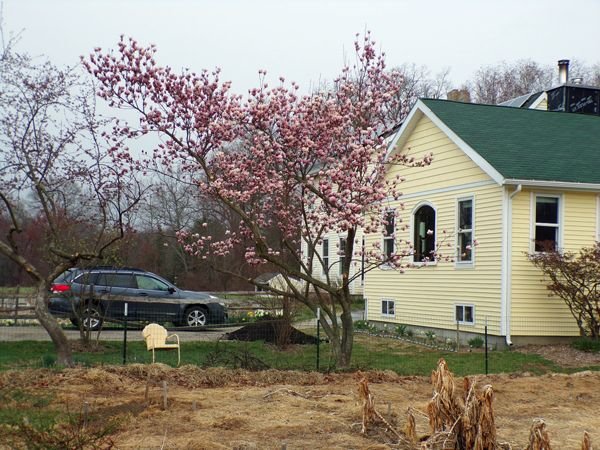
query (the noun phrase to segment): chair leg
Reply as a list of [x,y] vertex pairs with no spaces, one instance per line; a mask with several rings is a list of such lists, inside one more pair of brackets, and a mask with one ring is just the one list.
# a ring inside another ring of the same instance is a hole
[[177,347],[178,355],[178,362],[177,367],[179,367],[180,363],[180,349],[181,348]]
[[153,347],[152,352],[152,362],[154,365],[155,359],[155,351]]

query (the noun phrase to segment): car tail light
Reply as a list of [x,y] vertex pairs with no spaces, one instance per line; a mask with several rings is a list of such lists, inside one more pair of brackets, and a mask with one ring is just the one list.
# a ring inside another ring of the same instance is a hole
[[61,293],[70,291],[70,285],[66,284],[53,284],[51,287],[51,292],[54,293]]

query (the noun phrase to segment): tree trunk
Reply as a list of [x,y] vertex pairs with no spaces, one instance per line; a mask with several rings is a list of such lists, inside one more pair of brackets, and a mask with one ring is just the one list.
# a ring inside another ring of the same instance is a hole
[[71,348],[66,336],[55,317],[50,314],[47,307],[48,290],[44,281],[38,284],[35,300],[35,309],[36,317],[47,332],[53,343],[57,352],[57,363],[62,366],[73,367],[73,362]]
[[339,369],[346,369],[350,368],[351,362],[351,358],[353,347],[353,323],[351,311],[351,303],[349,293],[343,294],[336,296],[332,296],[335,302],[341,306],[342,310],[338,323],[327,326],[323,326],[323,329],[330,341],[332,356],[335,363],[335,367]]
[[353,339],[354,335],[353,330],[353,321],[351,311],[349,307],[344,309],[341,316],[342,331],[342,337],[338,363],[340,368],[349,368],[351,363],[351,358],[353,347]]

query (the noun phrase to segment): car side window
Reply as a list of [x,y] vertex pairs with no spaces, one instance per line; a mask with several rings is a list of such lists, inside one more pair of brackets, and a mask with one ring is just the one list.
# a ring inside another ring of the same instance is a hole
[[88,285],[96,284],[97,273],[83,272],[78,275],[74,278],[72,282],[75,283],[79,284]]
[[140,275],[135,276],[138,288],[141,289],[152,290],[167,291],[169,290],[169,286],[163,282],[157,279],[151,277]]
[[98,279],[96,284],[100,286],[104,286],[126,288],[136,288],[137,286],[134,279],[132,274],[121,274],[107,273],[99,274]]

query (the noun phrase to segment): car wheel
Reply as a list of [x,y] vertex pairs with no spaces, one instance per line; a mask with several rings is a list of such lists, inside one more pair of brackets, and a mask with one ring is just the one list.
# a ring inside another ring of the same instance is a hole
[[195,327],[202,326],[206,325],[207,321],[207,312],[205,308],[199,307],[191,307],[186,311],[184,325],[191,327]]
[[81,319],[82,321],[83,327],[85,330],[96,331],[102,326],[103,320],[100,308],[94,305],[87,305],[82,311]]

